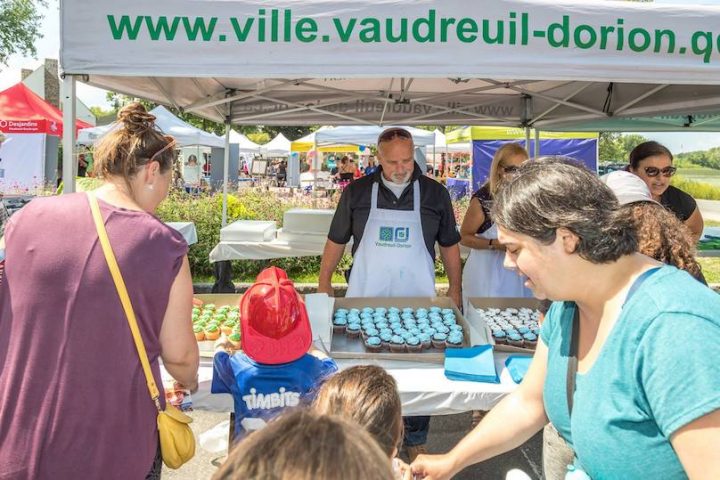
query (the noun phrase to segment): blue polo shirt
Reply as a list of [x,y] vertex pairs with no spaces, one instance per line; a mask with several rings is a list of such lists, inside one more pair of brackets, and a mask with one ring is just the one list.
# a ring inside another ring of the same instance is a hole
[[595,480],[610,479],[683,479],[688,478],[670,442],[671,434],[693,421],[720,408],[720,369],[717,362],[720,349],[720,296],[698,282],[685,272],[665,265],[648,278],[625,304],[598,357],[588,372],[577,374],[571,421],[569,416],[566,395],[566,374],[575,304],[571,302],[555,302],[549,310],[541,331],[541,338],[548,347],[548,361],[544,392],[545,412],[559,432],[575,449],[578,464]]
[[261,428],[268,421],[288,407],[293,407],[310,402],[322,382],[329,376],[337,371],[337,364],[331,359],[320,359],[308,354],[293,362],[276,365],[269,365],[256,363],[243,353],[239,352],[231,356],[225,352],[219,352],[214,355],[214,366],[211,393],[231,393],[234,399],[235,421],[235,440],[241,438],[251,431]]

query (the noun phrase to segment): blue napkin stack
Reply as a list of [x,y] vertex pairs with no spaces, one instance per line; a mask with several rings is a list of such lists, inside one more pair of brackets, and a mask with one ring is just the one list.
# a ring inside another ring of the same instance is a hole
[[493,352],[493,348],[491,344],[487,344],[465,348],[449,348],[445,350],[445,377],[451,380],[484,382],[485,383],[501,383],[495,367]]
[[524,377],[527,372],[531,362],[532,357],[528,356],[512,355],[506,359],[505,364],[512,378],[515,383],[521,383]]

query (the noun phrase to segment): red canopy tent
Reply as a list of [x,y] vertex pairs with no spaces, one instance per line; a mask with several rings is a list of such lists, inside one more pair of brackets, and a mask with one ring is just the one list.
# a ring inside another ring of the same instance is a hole
[[[63,124],[61,111],[37,95],[21,82],[0,93],[0,130],[4,133],[43,133],[55,136],[62,136]],[[77,130],[92,127],[92,125],[80,120],[76,120]]]

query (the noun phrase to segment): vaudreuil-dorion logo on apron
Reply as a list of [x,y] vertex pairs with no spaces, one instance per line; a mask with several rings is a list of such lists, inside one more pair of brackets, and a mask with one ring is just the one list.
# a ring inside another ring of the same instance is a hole
[[410,227],[398,227],[380,226],[378,240],[374,243],[379,247],[402,248],[410,248],[413,246],[408,243],[410,238]]

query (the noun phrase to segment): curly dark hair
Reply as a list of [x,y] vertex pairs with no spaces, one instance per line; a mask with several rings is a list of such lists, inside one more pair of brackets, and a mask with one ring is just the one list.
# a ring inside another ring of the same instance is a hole
[[695,248],[689,229],[675,215],[660,205],[649,202],[637,202],[623,206],[621,210],[627,214],[627,218],[634,224],[638,239],[638,251],[643,254],[665,263],[686,271],[700,281],[704,280],[701,272],[701,268],[695,258]]

